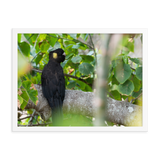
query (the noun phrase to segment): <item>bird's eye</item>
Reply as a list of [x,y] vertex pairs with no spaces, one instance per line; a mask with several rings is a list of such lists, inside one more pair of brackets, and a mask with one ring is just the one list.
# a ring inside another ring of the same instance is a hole
[[57,57],[57,53],[54,52],[53,54],[53,58],[56,59],[57,59],[58,55]]

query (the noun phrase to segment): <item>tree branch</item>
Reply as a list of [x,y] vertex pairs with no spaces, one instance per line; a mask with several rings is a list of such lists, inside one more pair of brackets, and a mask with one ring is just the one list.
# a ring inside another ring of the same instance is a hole
[[[104,118],[108,121],[127,126],[141,126],[142,124],[142,107],[140,106],[135,105],[128,102],[123,101],[119,101],[106,97],[107,98],[108,106],[107,110],[105,110],[105,115],[108,115]],[[94,93],[90,92],[86,92],[75,90],[66,90],[64,103],[63,104],[63,112],[65,113],[78,114],[94,117],[95,116],[96,106],[95,104]],[[39,112],[43,119],[46,120],[51,116],[51,109],[47,101],[43,95],[41,85],[35,85],[36,88],[38,92],[38,102],[37,107],[30,99],[25,109],[34,109],[38,112]]]
[[97,58],[96,51],[92,38],[90,34],[89,35],[91,41],[92,47],[92,49],[94,50],[95,60],[96,64],[95,67],[97,64]]
[[32,117],[32,115],[28,116],[22,118],[19,118],[18,121],[19,121]]
[[[84,79],[71,75],[64,73],[64,76],[73,78],[81,81],[85,83],[91,87],[92,87],[92,84],[87,83]],[[31,69],[37,72],[42,73],[42,70],[36,69],[37,68],[33,68]]]

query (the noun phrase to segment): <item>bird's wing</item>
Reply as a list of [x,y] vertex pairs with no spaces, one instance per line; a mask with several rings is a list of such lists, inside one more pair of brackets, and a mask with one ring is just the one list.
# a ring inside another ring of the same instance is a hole
[[54,109],[56,108],[54,107],[58,107],[62,106],[64,98],[65,90],[65,83],[63,71],[61,67],[62,66],[57,67],[54,71],[49,68],[50,67],[45,66],[44,70],[43,70],[41,79],[42,81],[42,89],[44,96],[48,101],[51,108]]

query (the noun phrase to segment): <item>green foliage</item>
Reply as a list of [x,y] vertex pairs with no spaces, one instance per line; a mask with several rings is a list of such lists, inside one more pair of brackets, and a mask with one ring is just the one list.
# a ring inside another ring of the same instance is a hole
[[73,57],[71,60],[73,63],[80,63],[82,59],[81,56],[78,55],[78,56]]
[[90,64],[85,62],[81,64],[80,64],[79,68],[79,72],[84,75],[88,75],[92,73],[93,73],[94,69],[94,67]]
[[132,58],[128,55],[130,51],[131,52],[134,52],[134,40],[127,35],[126,35],[122,38],[121,43],[121,54],[114,56],[113,61],[112,59],[111,67],[108,79],[109,83],[109,90],[110,92],[109,96],[117,100],[120,100],[128,98],[137,98],[142,92],[142,60],[139,58]]
[[132,81],[128,80],[124,83],[122,84],[121,85],[120,83],[118,88],[120,93],[128,96],[132,93],[134,89],[134,85]]
[[[27,60],[29,61],[31,66],[36,69],[43,70],[44,66],[48,63],[49,57],[49,52],[54,49],[61,48],[65,50],[66,56],[66,60],[60,65],[63,67],[64,73],[70,75],[65,77],[66,89],[70,89],[81,90],[87,92],[93,92],[92,88],[95,78],[97,77],[95,63],[98,62],[101,57],[101,52],[96,47],[95,49],[97,53],[95,55],[94,49],[88,43],[89,33],[81,34],[80,33],[74,34],[65,34],[67,33],[57,34],[50,33],[48,34],[17,34],[18,54],[18,89],[22,91],[22,94],[18,93],[18,100],[19,100],[21,109],[24,109],[29,99],[35,103],[36,105],[38,94],[37,90],[32,86],[35,84],[41,84],[41,73],[34,71],[27,72],[26,66],[28,66]],[[112,62],[110,66],[110,70],[108,80],[108,84],[107,88],[109,92],[108,96],[117,100],[123,100],[129,97],[136,98],[142,93],[142,60],[138,58],[131,58],[129,55],[130,52],[134,52],[134,39],[128,35],[124,35],[122,39],[119,47],[121,52],[117,51],[113,57]],[[72,115],[68,114],[64,116],[64,126],[93,126],[92,118],[87,117],[80,115]],[[26,119],[25,122],[18,122],[21,124],[27,124],[30,119]],[[43,123],[39,115],[37,120],[41,123]]]
[[117,65],[115,69],[115,72],[114,73],[116,78],[118,82],[122,84],[130,77],[131,73],[131,69],[129,64],[122,63],[118,65]]
[[139,80],[142,80],[142,67],[138,67],[136,70],[136,75]]
[[30,53],[30,47],[28,43],[26,42],[20,42],[22,43],[18,43],[19,47],[21,51],[25,56],[29,57]]
[[26,92],[29,98],[32,102],[34,102],[35,105],[36,103],[37,99],[38,101],[37,94],[38,96],[38,91],[34,89],[30,89],[32,88],[32,84],[31,81],[24,81],[23,80],[22,85]]

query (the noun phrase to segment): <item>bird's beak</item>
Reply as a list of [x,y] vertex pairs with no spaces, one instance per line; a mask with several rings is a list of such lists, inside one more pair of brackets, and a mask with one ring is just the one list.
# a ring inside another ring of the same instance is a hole
[[65,51],[62,55],[66,56]]

